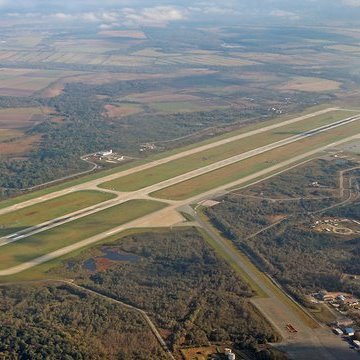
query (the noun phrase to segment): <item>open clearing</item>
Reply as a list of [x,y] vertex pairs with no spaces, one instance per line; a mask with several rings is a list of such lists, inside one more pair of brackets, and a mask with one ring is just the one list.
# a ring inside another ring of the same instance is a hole
[[50,220],[88,207],[111,199],[115,197],[115,195],[98,191],[90,191],[79,191],[34,205],[9,213],[5,214],[0,217],[0,236],[4,236]]
[[166,207],[166,204],[154,201],[146,200],[133,200],[114,206],[96,213],[68,223],[64,225],[37,234],[20,240],[2,247],[0,255],[0,269],[6,269],[23,263],[69,245],[73,244],[92,236],[108,230]]
[[111,118],[118,118],[127,116],[135,114],[142,112],[142,108],[135,104],[122,104],[117,106],[109,104],[104,106],[106,113],[105,114]]
[[286,160],[290,159],[295,156],[334,142],[340,139],[345,138],[360,132],[360,123],[356,122],[336,128],[324,133],[317,134],[311,137],[300,140],[288,145],[283,146],[238,162],[180,183],[155,192],[151,194],[153,197],[175,200],[183,200],[210,190],[212,189],[237,180]]
[[278,89],[283,90],[306,91],[320,92],[337,90],[341,87],[341,83],[331,80],[324,79],[311,77],[296,77],[288,82],[279,86],[278,85]]
[[[5,96],[27,96],[31,95],[36,91],[38,91],[46,87],[55,81],[61,78],[77,74],[76,72],[72,71],[45,70],[23,69],[1,68],[0,71],[0,95]],[[4,58],[4,54],[1,52],[0,58]]]
[[39,108],[33,107],[28,108],[18,108],[0,109],[0,129],[25,129],[31,127],[44,120],[44,116],[42,110]]
[[121,177],[110,182],[104,183],[100,187],[122,191],[134,191],[157,183],[216,162],[276,141],[284,139],[300,132],[309,130],[316,127],[329,124],[339,120],[350,116],[352,112],[340,111],[333,111],[318,116],[309,118],[292,124],[283,126],[278,128],[238,140],[184,157],[177,160],[129,175]]

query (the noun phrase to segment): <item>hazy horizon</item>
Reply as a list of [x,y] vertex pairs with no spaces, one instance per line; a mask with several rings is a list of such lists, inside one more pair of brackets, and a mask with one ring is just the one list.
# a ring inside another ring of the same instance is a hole
[[77,0],[70,2],[61,2],[38,0],[26,0],[14,2],[9,0],[0,0],[0,12],[2,17],[13,18],[30,18],[63,22],[69,22],[73,21],[88,23],[104,27],[122,27],[161,26],[173,23],[193,23],[236,24],[255,23],[299,25],[325,25],[330,21],[350,26],[358,24],[360,17],[360,0],[305,0],[301,3],[287,0],[256,0],[252,1],[246,0],[241,1],[227,0],[222,1],[218,0],[205,1],[201,0],[186,0],[182,1],[170,0],[148,0],[144,1],[136,0],[115,0],[93,1]]

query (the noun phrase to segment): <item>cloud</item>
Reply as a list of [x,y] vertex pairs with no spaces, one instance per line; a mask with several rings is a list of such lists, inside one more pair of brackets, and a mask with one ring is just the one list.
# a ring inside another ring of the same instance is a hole
[[346,5],[354,7],[360,7],[360,0],[343,0],[343,3]]
[[270,16],[274,17],[290,19],[291,20],[299,20],[300,18],[301,17],[297,14],[293,12],[281,10],[273,10],[270,12]]
[[123,10],[126,25],[139,26],[150,25],[165,25],[172,21],[186,20],[187,14],[187,10],[171,6],[157,6],[150,8],[139,9],[128,8]]
[[151,7],[139,9],[131,8],[123,8],[118,10],[100,11],[96,11],[80,13],[74,13],[58,12],[45,15],[39,15],[44,19],[48,18],[60,21],[78,21],[92,23],[102,23],[99,25],[102,29],[111,28],[122,25],[131,26],[160,26],[167,25],[169,22],[182,20],[186,19],[188,11],[187,9],[182,9],[171,6],[157,6],[155,7]]

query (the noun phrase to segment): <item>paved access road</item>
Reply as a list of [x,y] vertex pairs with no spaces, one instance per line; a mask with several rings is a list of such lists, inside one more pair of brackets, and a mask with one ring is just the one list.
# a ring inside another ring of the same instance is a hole
[[[253,279],[268,296],[268,298],[252,300],[254,304],[283,336],[285,341],[280,345],[295,359],[300,360],[325,359],[334,360],[359,359],[355,352],[348,349],[348,345],[332,334],[328,328],[320,327],[316,329],[312,329],[304,322],[287,302],[272,289],[236,255],[236,251],[225,246],[221,238],[214,236],[205,224],[201,223],[201,219],[197,219],[219,245],[235,260],[239,267]],[[320,151],[360,138],[359,133],[347,138],[305,153],[233,182],[183,201],[172,201],[160,200],[168,203],[168,207],[105,232],[14,267],[0,271],[0,276],[12,275],[69,253],[131,228],[140,228],[152,226],[169,226],[179,223],[180,219],[177,209],[185,205],[191,204],[224,192],[231,187],[251,182],[265,176],[270,176],[312,156]],[[76,219],[132,199],[148,199],[150,193],[206,173],[230,164],[272,149],[324,131],[328,131],[335,126],[340,126],[353,121],[358,121],[360,116],[349,118],[330,126],[320,127],[313,131],[304,133],[236,156],[176,177],[131,193],[116,192],[117,198],[79,211],[34,227],[26,230],[19,235],[23,238]],[[190,150],[125,171],[102,178],[94,180],[54,193],[0,210],[0,215],[75,191],[86,189],[96,189],[98,184],[124,176],[174,160],[209,148],[285,125],[284,123],[274,125],[226,139],[194,149]],[[291,123],[334,110],[333,108],[287,121]],[[285,327],[290,322],[297,330],[297,334],[289,335]],[[11,242],[16,241],[18,235],[5,238],[0,246],[6,246],[6,241]]]
[[[105,182],[109,181],[154,167],[163,164],[206,150],[254,135],[258,134],[307,119],[341,109],[337,107],[331,107],[326,109],[278,123],[248,132],[214,142],[193,149],[187,150],[182,152],[129,169],[125,171],[120,171],[117,173],[99,178],[94,180],[87,181],[81,184],[62,190],[41,196],[0,210],[0,215],[48,200],[55,198],[77,191],[87,189],[97,189],[97,186]],[[106,191],[105,189],[101,189],[102,191]]]

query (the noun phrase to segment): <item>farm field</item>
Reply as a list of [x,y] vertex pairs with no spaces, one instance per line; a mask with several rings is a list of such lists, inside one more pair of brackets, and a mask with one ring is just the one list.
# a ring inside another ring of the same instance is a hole
[[[71,76],[75,76],[79,72],[71,71],[48,70],[20,69],[2,68],[0,70],[0,96],[27,96],[31,95],[35,92],[41,90],[61,78]],[[0,53],[0,59],[2,59],[1,52]]]
[[335,111],[314,117],[258,134],[254,135],[219,146],[164,164],[111,181],[100,185],[100,187],[122,191],[132,191],[140,189],[196,169],[239,154],[273,142],[281,140],[296,134],[300,132],[305,131],[334,122],[352,115],[352,112],[344,111]]
[[285,83],[277,87],[281,90],[311,91],[316,92],[330,91],[339,90],[341,83],[332,80],[328,80],[319,78],[307,77],[296,77]]
[[0,129],[26,129],[31,127],[44,120],[44,115],[42,109],[35,107],[30,107],[28,108],[16,108],[0,109]]
[[177,113],[195,112],[202,111],[209,111],[219,109],[223,109],[227,107],[224,105],[217,105],[212,103],[208,103],[200,101],[190,102],[188,101],[184,102],[178,101],[176,102],[161,102],[155,103],[150,107],[158,112],[166,114]]
[[175,200],[183,200],[202,193],[212,189],[240,179],[254,173],[270,167],[279,163],[290,159],[301,154],[350,136],[360,131],[360,123],[358,122],[342,126],[338,128],[303,139],[296,142],[264,153],[210,172],[180,183],[155,192],[151,194],[153,197]]
[[132,200],[122,204],[114,206],[96,213],[37,234],[20,240],[2,247],[0,257],[0,269],[6,269],[10,267],[15,266],[69,245],[73,244],[85,239],[141,217],[166,207],[166,204],[154,201],[144,200]]
[[122,117],[139,113],[143,111],[140,106],[139,106],[135,104],[123,104],[115,105],[107,104],[109,105],[105,105],[105,113],[108,117],[113,118],[118,118]]
[[87,191],[79,191],[34,205],[9,213],[5,214],[0,217],[0,236],[4,236],[50,220],[76,211],[111,199],[115,197],[115,195],[98,191],[85,190]]
[[23,133],[23,132],[18,130],[12,129],[6,129],[0,128],[0,142],[8,140],[22,135]]

